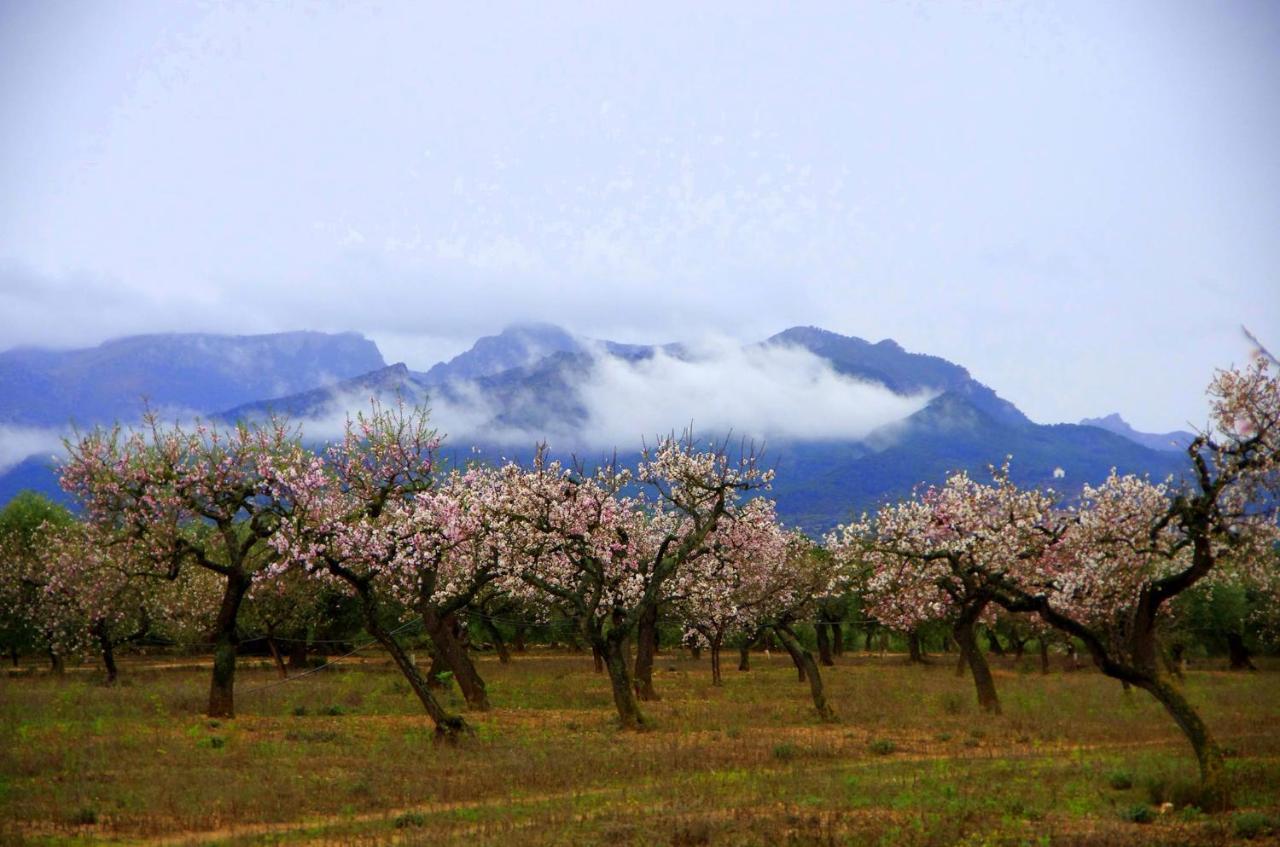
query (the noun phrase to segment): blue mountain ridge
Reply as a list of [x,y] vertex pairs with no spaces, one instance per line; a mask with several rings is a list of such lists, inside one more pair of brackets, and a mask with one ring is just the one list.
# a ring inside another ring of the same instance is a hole
[[[907,418],[882,427],[865,439],[775,440],[765,446],[765,460],[779,471],[772,493],[784,521],[815,534],[911,492],[920,483],[940,483],[950,471],[965,470],[980,478],[1012,454],[1011,473],[1021,483],[1056,486],[1070,497],[1086,482],[1098,483],[1113,469],[1159,477],[1183,472],[1186,455],[1147,448],[1132,438],[1091,425],[1038,425],[958,365],[938,357],[908,352],[891,339],[875,343],[811,327],[795,327],[768,338],[757,346],[786,345],[808,349],[843,375],[881,384],[900,395],[937,394],[926,406]],[[560,457],[603,458],[603,451],[575,445],[573,435],[589,414],[577,390],[601,354],[639,361],[659,352],[678,358],[688,353],[680,344],[656,346],[590,341],[549,325],[527,324],[478,340],[471,349],[422,373],[400,364],[385,366],[372,344],[357,336],[336,336],[339,361],[329,360],[325,379],[301,389],[201,410],[227,422],[276,414],[304,421],[339,416],[377,396],[386,402],[398,396],[408,403],[482,403],[490,418],[478,433],[447,437],[444,456],[460,462],[478,457],[528,459],[533,451],[532,439],[517,442],[485,436],[505,430],[547,433]],[[26,460],[0,476],[0,503],[24,487],[56,492],[48,458]],[[291,367],[287,356],[264,356],[257,380],[299,381],[298,373],[276,374]],[[619,461],[634,461],[637,445],[620,445]],[[353,375],[349,371],[372,362],[374,366]],[[214,380],[225,380],[226,368],[216,370]],[[166,397],[198,395],[170,390]],[[327,378],[346,369],[345,379]]]

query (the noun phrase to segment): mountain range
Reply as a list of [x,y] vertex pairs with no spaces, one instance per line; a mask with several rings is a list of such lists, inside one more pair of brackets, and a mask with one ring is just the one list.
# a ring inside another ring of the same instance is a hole
[[[11,437],[12,426],[58,428],[137,420],[144,394],[154,408],[229,421],[283,414],[300,421],[311,438],[327,438],[350,410],[365,407],[371,397],[429,404],[447,432],[447,457],[526,458],[543,438],[558,455],[636,457],[641,437],[688,426],[691,407],[700,411],[699,434],[719,439],[732,430],[765,441],[765,459],[778,469],[773,495],[784,520],[815,534],[961,468],[979,476],[1012,455],[1011,474],[1021,483],[1053,486],[1070,494],[1115,469],[1161,477],[1183,471],[1189,433],[1147,434],[1134,431],[1117,414],[1072,424],[1039,425],[961,366],[936,356],[909,352],[890,339],[875,343],[811,327],[795,327],[746,347],[703,350],[682,344],[640,345],[588,339],[551,325],[527,323],[478,340],[470,349],[423,372],[385,363],[375,344],[357,334],[289,333],[261,336],[164,335],[132,337],[87,350],[56,352],[21,348],[0,354],[0,440]],[[0,503],[25,486],[58,495],[47,451],[0,472]],[[719,386],[738,380],[745,388],[728,394]]]

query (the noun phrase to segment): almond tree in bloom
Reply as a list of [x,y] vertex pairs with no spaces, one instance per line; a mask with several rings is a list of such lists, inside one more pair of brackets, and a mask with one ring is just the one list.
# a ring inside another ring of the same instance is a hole
[[707,552],[689,562],[672,586],[670,602],[685,629],[685,641],[707,647],[710,653],[713,685],[722,685],[721,651],[727,638],[737,635],[749,641],[754,639],[778,610],[793,607],[795,586],[787,556],[787,539],[777,522],[773,503],[758,497],[740,509],[738,513],[720,521],[707,544]]
[[324,625],[331,611],[329,602],[334,594],[298,569],[287,569],[268,580],[256,580],[250,591],[246,608],[245,629],[261,633],[276,666],[278,676],[283,679],[288,677],[288,667],[285,661],[285,647],[291,641],[295,648],[289,650],[291,657],[297,657],[295,667],[305,664],[307,639],[308,633]]
[[932,487],[908,501],[882,509],[875,517],[846,528],[833,544],[846,556],[855,555],[869,568],[863,594],[869,612],[887,627],[910,633],[927,621],[946,620],[974,679],[979,705],[985,712],[1001,712],[993,677],[975,637],[979,623],[993,623],[999,585],[997,577],[1021,560],[1035,555],[1055,537],[1052,492],[1021,491],[1009,481],[1007,467],[997,472],[992,484],[977,483],[962,472],[952,475],[941,488]]
[[399,523],[396,555],[387,574],[389,587],[403,605],[418,612],[436,652],[459,684],[469,706],[483,711],[490,708],[485,686],[453,625],[453,617],[464,615],[500,574],[504,517],[501,513],[501,478],[495,470],[474,467],[465,471],[454,471],[438,482],[433,490],[420,493],[391,514]]
[[[729,459],[726,442],[705,451],[696,450],[691,432],[682,439],[667,438],[660,441],[653,450],[645,449],[637,476],[645,484],[655,504],[653,510],[657,544],[655,574],[660,589],[682,565],[699,554],[708,534],[715,530],[721,519],[739,509],[743,495],[751,491],[769,489],[774,472],[760,469],[758,455],[743,443],[736,462]],[[658,699],[652,683],[652,673],[657,641],[657,622],[663,591],[659,590],[654,597],[646,599],[639,618],[635,669],[637,686],[642,699]]]
[[272,542],[282,558],[277,568],[301,567],[317,578],[344,586],[359,602],[366,630],[388,651],[435,724],[438,735],[452,738],[469,729],[464,719],[447,711],[430,692],[426,678],[385,621],[406,609],[437,614],[451,598],[466,594],[475,574],[475,564],[488,565],[488,559],[472,559],[471,536],[477,523],[471,512],[480,507],[484,487],[472,476],[454,474],[440,491],[432,491],[439,438],[429,426],[425,409],[385,409],[375,403],[370,412],[349,420],[342,440],[327,451],[328,462],[316,456],[285,466],[286,472],[271,481],[277,496],[294,506]]
[[550,461],[540,452],[530,469],[511,464],[504,468],[504,511],[511,519],[506,542],[507,589],[513,593],[525,591],[573,621],[581,634],[603,658],[623,728],[644,727],[625,648],[641,621],[665,599],[671,583],[690,561],[705,554],[712,534],[725,514],[736,507],[740,493],[768,484],[772,474],[758,470],[753,455],[733,463],[723,450],[699,451],[687,440],[668,438],[646,453],[635,476],[657,493],[651,500],[622,493],[633,480],[631,472],[609,464],[591,474]]
[[222,578],[223,587],[211,633],[214,657],[208,712],[211,717],[234,717],[234,686],[239,614],[248,591],[275,557],[269,542],[288,507],[269,483],[288,463],[297,461],[302,453],[295,434],[284,422],[273,420],[263,425],[241,425],[226,431],[199,423],[192,429],[161,427],[153,414],[147,414],[142,428],[126,433],[118,426],[109,430],[99,429],[66,446],[71,457],[63,467],[61,485],[79,498],[96,530],[126,557],[174,580],[187,565],[205,569]]
[[1263,586],[1275,576],[1276,506],[1280,491],[1280,385],[1269,361],[1259,355],[1248,369],[1220,371],[1208,389],[1212,405],[1211,427],[1188,446],[1191,476],[1180,484],[1156,484],[1131,476],[1112,475],[1102,486],[1085,488],[1081,506],[1067,524],[1066,533],[1039,557],[1022,559],[1000,576],[1001,603],[1012,610],[1037,612],[1047,622],[1082,641],[1103,673],[1151,693],[1172,716],[1195,750],[1200,769],[1204,807],[1220,808],[1230,803],[1221,750],[1196,710],[1158,660],[1157,628],[1169,602],[1205,579],[1246,577]]
[[43,579],[40,595],[40,612],[54,636],[56,649],[64,656],[92,648],[100,655],[106,672],[106,684],[113,684],[118,676],[115,648],[147,638],[165,638],[194,628],[218,600],[217,586],[212,581],[187,569],[175,581],[162,578],[125,556],[127,548],[111,544],[94,526],[77,522],[60,528],[46,525],[41,532],[40,555]]
[[504,589],[528,603],[549,606],[563,614],[602,657],[611,682],[615,704],[623,727],[638,728],[644,724],[635,694],[625,648],[626,640],[636,627],[645,592],[658,593],[648,569],[651,547],[648,520],[637,502],[618,493],[630,480],[629,472],[610,466],[589,475],[547,459],[541,452],[528,470],[512,463],[502,467],[504,511],[512,518],[504,538]]
[[803,646],[794,629],[796,623],[814,616],[821,601],[839,590],[844,584],[844,576],[839,562],[825,549],[815,544],[800,531],[786,533],[785,566],[774,575],[787,587],[775,593],[763,619],[768,628],[776,635],[797,668],[800,681],[808,682],[813,703],[820,719],[833,721],[835,716],[826,699],[824,685],[819,667],[810,651]]

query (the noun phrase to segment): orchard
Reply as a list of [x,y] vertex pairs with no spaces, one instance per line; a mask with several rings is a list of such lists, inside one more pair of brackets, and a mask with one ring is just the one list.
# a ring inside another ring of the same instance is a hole
[[[127,657],[207,657],[208,695],[199,711],[214,722],[254,716],[237,685],[245,658],[270,657],[279,687],[322,685],[311,672],[386,656],[441,749],[465,750],[489,736],[521,732],[486,674],[546,660],[585,663],[612,705],[614,726],[622,739],[695,729],[672,703],[662,667],[707,655],[706,691],[759,683],[751,696],[768,699],[783,679],[758,668],[778,657],[804,690],[814,731],[850,733],[862,711],[884,693],[872,683],[843,703],[827,677],[846,673],[857,632],[868,647],[905,646],[912,664],[942,650],[971,681],[974,731],[1009,720],[1001,689],[1011,675],[991,667],[1037,641],[1043,674],[1016,677],[1019,688],[1050,684],[1050,655],[1091,659],[1098,683],[1151,698],[1194,754],[1200,781],[1191,806],[1210,814],[1239,805],[1228,754],[1201,706],[1209,675],[1191,685],[1187,659],[1228,647],[1231,667],[1249,669],[1274,645],[1280,608],[1277,508],[1280,496],[1280,389],[1274,363],[1260,356],[1246,369],[1221,371],[1209,386],[1213,424],[1188,447],[1185,475],[1163,481],[1116,474],[1074,496],[1014,484],[1008,463],[983,480],[961,473],[815,540],[782,525],[768,496],[773,475],[753,448],[674,435],[656,440],[633,466],[564,464],[540,449],[530,462],[443,468],[440,439],[424,409],[374,404],[347,424],[343,438],[317,451],[285,420],[225,427],[165,427],[152,417],[138,430],[98,430],[70,443],[62,483],[80,505],[76,515],[26,495],[0,514],[0,637],[13,665],[48,663],[40,679],[69,675],[68,659],[95,656],[107,686],[129,685]],[[29,677],[13,676],[4,685],[9,702]],[[739,670],[725,672],[726,649]]]

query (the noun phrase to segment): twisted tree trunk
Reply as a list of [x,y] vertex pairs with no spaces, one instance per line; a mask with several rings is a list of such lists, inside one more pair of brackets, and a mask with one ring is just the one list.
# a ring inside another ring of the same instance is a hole
[[832,653],[828,628],[828,624],[823,621],[819,621],[815,627],[820,663],[824,666],[834,666],[834,661]]
[[974,679],[979,707],[985,712],[998,714],[1002,711],[989,667],[976,641],[975,621],[983,609],[979,608],[964,611],[954,625],[955,637],[961,648],[961,653],[968,665]]
[[657,626],[658,608],[656,603],[648,603],[639,617],[637,632],[637,642],[635,662],[635,684],[640,701],[655,701],[661,699],[653,686],[653,674],[654,660],[658,645],[658,630]]
[[925,663],[920,637],[917,629],[913,629],[908,632],[907,638],[909,651],[909,662],[921,664]]
[[238,644],[237,624],[239,611],[250,584],[248,577],[237,571],[227,574],[223,596],[213,630],[213,667],[207,715],[212,718],[234,718],[234,682]]
[[819,667],[812,655],[799,641],[792,630],[787,625],[776,625],[774,629],[783,645],[801,672],[801,681],[808,680],[813,703],[820,719],[824,721],[831,721],[835,719],[834,713],[827,701]]
[[114,645],[108,631],[105,621],[98,620],[93,627],[93,632],[98,641],[106,673],[106,685],[113,685],[117,680],[118,672],[114,656]]
[[639,703],[636,697],[625,647],[625,639],[610,633],[603,637],[597,636],[593,637],[593,645],[599,648],[610,680],[613,697],[619,717],[620,726],[624,729],[635,730],[647,728],[647,722],[640,710]]
[[468,707],[478,711],[487,711],[490,707],[485,686],[458,635],[456,617],[451,614],[442,616],[433,606],[426,605],[420,610],[425,628],[436,650],[436,654],[451,671],[461,690]]
[[487,617],[483,617],[482,623],[491,640],[498,655],[501,664],[507,664],[511,662],[511,657],[500,631],[494,622]]
[[435,731],[438,738],[452,740],[471,729],[461,716],[450,714],[431,694],[427,680],[423,678],[415,663],[392,634],[381,625],[370,607],[366,606],[366,629],[389,653],[419,699],[427,713],[435,725]]

